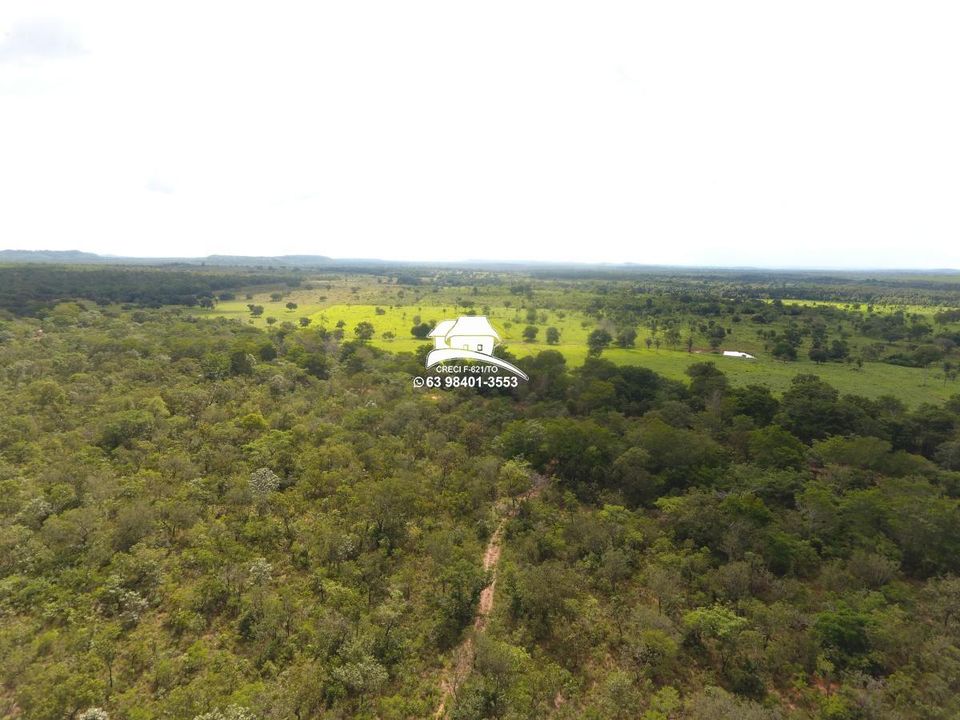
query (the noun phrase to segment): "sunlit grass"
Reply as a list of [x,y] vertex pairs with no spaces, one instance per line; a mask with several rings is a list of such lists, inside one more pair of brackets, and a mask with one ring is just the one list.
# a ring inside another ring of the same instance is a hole
[[[587,356],[586,339],[596,323],[579,311],[550,309],[537,311],[547,315],[529,323],[525,311],[503,293],[479,298],[471,311],[457,305],[451,293],[423,292],[420,300],[405,304],[394,286],[382,286],[350,279],[324,287],[287,291],[279,302],[270,300],[269,293],[255,293],[253,298],[220,302],[214,309],[192,311],[197,315],[233,318],[260,327],[267,327],[268,318],[299,325],[301,318],[309,318],[312,326],[333,330],[341,321],[346,339],[354,337],[354,328],[363,321],[373,324],[375,332],[371,344],[393,352],[411,352],[430,341],[414,338],[410,332],[416,318],[423,322],[437,322],[464,314],[487,314],[511,354],[521,357],[552,349],[563,353],[570,367],[581,365]],[[960,392],[960,382],[944,380],[942,370],[911,368],[870,361],[859,368],[853,363],[816,364],[806,359],[803,352],[797,362],[776,361],[766,352],[753,324],[745,322],[734,325],[722,348],[747,351],[758,356],[756,360],[729,358],[703,351],[688,353],[685,348],[647,347],[645,342],[650,330],[640,326],[635,348],[610,347],[602,356],[614,363],[647,367],[672,379],[686,379],[685,370],[695,362],[714,361],[735,386],[753,383],[765,385],[778,392],[786,389],[797,374],[813,372],[843,392],[872,397],[891,395],[912,406],[924,402],[940,402]],[[538,326],[537,341],[523,342],[522,332],[528,324]],[[560,331],[560,343],[553,345],[546,344],[546,329],[552,326]],[[252,319],[247,303],[264,305],[264,315]],[[853,348],[868,341],[861,338],[850,338]],[[297,302],[296,310],[286,309],[287,302]],[[819,303],[845,307],[846,303]],[[383,298],[383,304],[368,301]]]

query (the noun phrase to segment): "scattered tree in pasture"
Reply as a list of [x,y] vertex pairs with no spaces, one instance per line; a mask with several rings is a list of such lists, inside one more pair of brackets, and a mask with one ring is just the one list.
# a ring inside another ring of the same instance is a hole
[[617,333],[616,342],[617,346],[623,348],[627,348],[634,347],[637,335],[636,329],[632,328],[624,328]]
[[[415,324],[411,329],[411,335],[416,338],[421,339],[426,339],[434,327],[428,323],[421,323],[419,324]],[[418,316],[413,319],[416,321]]]
[[373,338],[375,331],[374,326],[369,321],[361,321],[354,329],[354,333],[358,340],[367,341]]
[[826,349],[819,345],[813,345],[810,349],[808,354],[810,359],[817,364],[822,364],[826,362],[830,359],[830,355]]
[[587,340],[588,350],[588,355],[594,357],[598,357],[610,344],[613,339],[609,332],[601,328],[593,330],[589,335]]
[[774,358],[783,361],[793,361],[797,359],[797,350],[796,346],[785,340],[779,340],[774,346],[771,352]]

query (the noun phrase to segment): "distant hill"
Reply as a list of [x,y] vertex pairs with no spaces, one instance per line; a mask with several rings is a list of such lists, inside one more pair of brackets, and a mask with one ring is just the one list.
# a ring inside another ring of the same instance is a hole
[[178,262],[202,262],[215,265],[228,266],[236,265],[245,266],[261,266],[268,265],[272,266],[293,267],[324,265],[334,262],[330,257],[315,255],[285,255],[272,257],[266,256],[211,255],[204,258],[196,258],[184,260],[178,260]]
[[71,263],[96,263],[109,262],[104,258],[96,254],[74,250],[64,251],[54,251],[42,250],[38,251],[28,250],[0,250],[0,262]]
[[63,251],[39,250],[0,250],[0,264],[11,263],[87,264],[137,266],[201,266],[287,270],[325,267],[341,272],[362,272],[406,268],[453,271],[523,272],[552,277],[584,277],[588,275],[610,279],[635,277],[639,274],[651,274],[661,276],[696,276],[702,279],[724,278],[731,281],[751,282],[759,278],[774,275],[782,280],[799,279],[808,282],[826,282],[849,281],[884,284],[894,280],[908,283],[917,280],[928,282],[940,280],[953,285],[960,276],[959,269],[869,269],[789,268],[690,266],[649,265],[617,262],[599,263],[529,260],[492,260],[434,261],[388,260],[369,258],[336,258],[320,255],[251,256],[214,254],[202,257],[155,257],[151,258],[103,255],[75,250]]
[[316,255],[286,255],[273,257],[256,256],[211,255],[206,257],[184,258],[150,258],[115,256],[107,256],[74,250],[64,251],[0,250],[0,263],[111,264],[136,265],[162,265],[173,264],[260,267],[283,267],[288,268],[327,265],[334,262],[330,257]]

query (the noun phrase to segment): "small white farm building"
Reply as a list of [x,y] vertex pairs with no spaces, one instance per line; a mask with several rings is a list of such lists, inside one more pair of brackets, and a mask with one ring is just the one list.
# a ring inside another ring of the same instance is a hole
[[727,357],[731,357],[751,359],[755,359],[755,356],[745,352],[729,350],[722,351],[723,356]]

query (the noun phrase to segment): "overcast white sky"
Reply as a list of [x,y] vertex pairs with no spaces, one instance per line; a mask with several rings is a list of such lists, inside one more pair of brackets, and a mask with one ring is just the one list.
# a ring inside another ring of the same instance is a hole
[[670,2],[470,2],[197,2],[0,1],[0,248],[71,249],[139,256],[300,253],[396,259],[507,259],[810,267],[960,267],[960,4],[953,2]]

